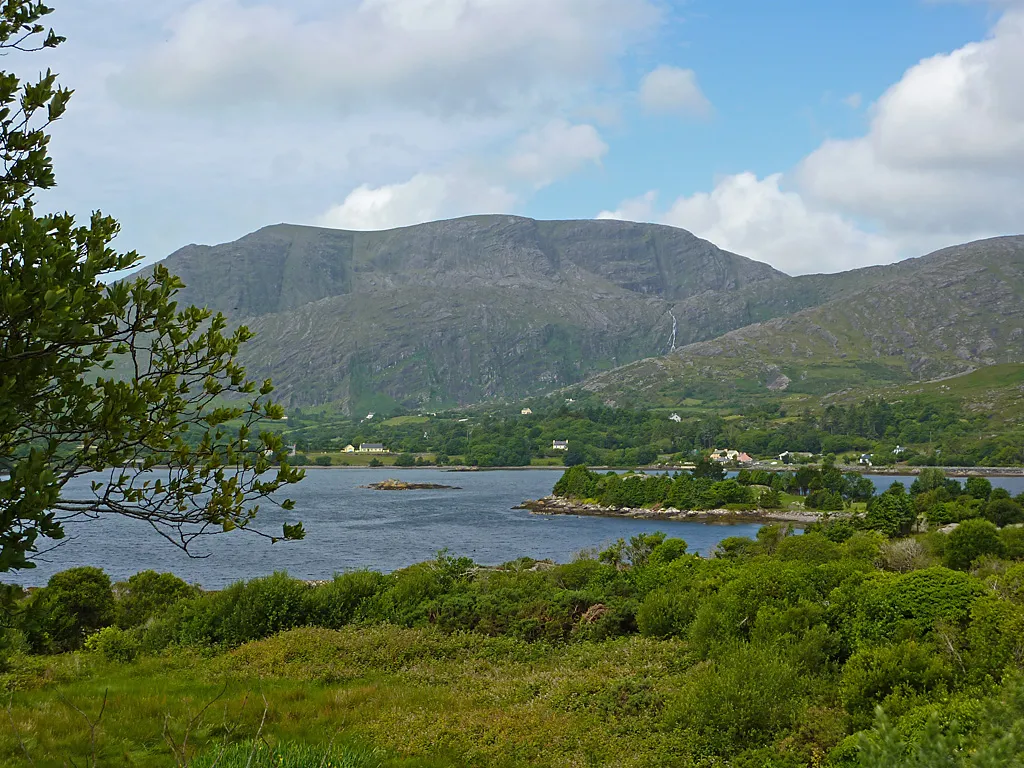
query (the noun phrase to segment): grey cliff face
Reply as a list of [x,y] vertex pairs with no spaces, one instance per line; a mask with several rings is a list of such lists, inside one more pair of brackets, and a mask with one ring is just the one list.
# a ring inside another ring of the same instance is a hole
[[[790,278],[771,267],[722,250],[688,232],[666,226],[613,221],[540,221],[504,215],[468,217],[379,232],[352,232],[288,225],[270,226],[226,245],[184,247],[164,262],[187,283],[182,300],[217,310],[258,333],[243,354],[252,374],[272,377],[285,404],[302,405],[338,401],[354,409],[364,404],[443,405],[538,394],[586,380],[588,388],[609,394],[671,392],[692,380],[757,380],[772,391],[838,387],[864,379],[911,380],[948,374],[997,361],[1024,359],[1024,237],[1000,238],[949,248],[922,258],[839,274]],[[832,369],[828,377],[807,374],[814,365]]]
[[747,323],[745,307],[714,315],[704,309],[722,305],[718,298],[763,283],[791,280],[770,267],[721,250],[687,232],[663,226],[607,221],[542,222],[511,216],[477,216],[380,232],[349,232],[288,225],[270,226],[227,245],[183,247],[164,262],[187,283],[182,300],[224,312],[233,322],[243,322],[259,334],[244,355],[254,375],[272,375],[285,402],[299,405],[339,400],[353,404],[377,395],[405,404],[469,402],[488,397],[522,397],[579,381],[589,374],[670,350],[674,310],[681,323],[677,336],[685,342],[709,338]]

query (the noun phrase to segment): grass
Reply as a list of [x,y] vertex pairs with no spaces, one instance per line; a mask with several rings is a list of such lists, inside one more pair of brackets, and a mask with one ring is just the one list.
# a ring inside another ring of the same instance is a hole
[[398,454],[369,454],[334,452],[311,452],[306,454],[309,461],[308,467],[314,465],[316,457],[329,456],[334,467],[344,466],[367,467],[373,459],[377,459],[383,466],[393,466]]
[[316,746],[286,742],[270,746],[263,741],[254,740],[235,744],[218,745],[209,749],[190,763],[190,768],[382,768],[385,763],[380,751],[370,747],[323,745]]
[[430,423],[431,419],[427,416],[418,416],[408,415],[391,418],[383,421],[380,423],[385,426],[398,426],[416,424],[423,424]]
[[19,739],[39,767],[83,762],[89,753],[89,724],[80,711],[95,721],[106,691],[107,705],[96,738],[99,765],[144,767],[174,764],[169,739],[180,745],[188,732],[192,753],[199,756],[235,743],[235,755],[257,736],[271,744],[339,745],[354,755],[369,755],[380,762],[350,762],[351,766],[579,766],[596,765],[641,766],[675,765],[683,747],[680,734],[661,727],[662,704],[679,690],[686,668],[681,643],[638,638],[558,647],[386,626],[337,631],[300,629],[208,659],[182,654],[144,659],[129,665],[109,664],[86,654],[32,661],[35,667],[3,681],[17,688],[10,700],[10,727],[0,728],[0,765],[28,766]]

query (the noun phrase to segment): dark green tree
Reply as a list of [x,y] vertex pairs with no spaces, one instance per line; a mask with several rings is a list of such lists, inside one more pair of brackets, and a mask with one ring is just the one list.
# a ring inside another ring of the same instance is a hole
[[45,588],[34,594],[29,614],[38,615],[38,624],[29,628],[28,636],[34,650],[47,652],[76,650],[82,646],[86,635],[114,623],[116,616],[116,607],[110,579],[101,569],[90,567],[79,567],[53,575]]
[[179,601],[196,595],[199,591],[171,573],[158,573],[151,570],[135,574],[126,581],[114,585],[114,592],[117,599],[117,625],[126,629],[142,625],[153,616]]
[[[183,284],[160,265],[131,279],[114,281],[114,276],[139,264],[138,253],[119,254],[110,247],[119,224],[97,212],[85,226],[67,214],[37,215],[34,195],[55,185],[47,130],[64,114],[71,95],[50,71],[26,83],[10,72],[0,72],[0,327],[0,478],[0,572],[29,567],[42,539],[61,539],[66,521],[113,513],[144,521],[185,551],[198,536],[239,528],[251,528],[260,502],[302,476],[284,460],[280,438],[259,427],[264,420],[281,418],[283,410],[268,399],[272,384],[251,382],[236,358],[240,346],[252,336],[244,326],[230,332],[224,317],[196,307],[178,307],[174,297]],[[37,0],[10,0],[0,5],[0,50],[39,51],[55,48],[64,40],[41,23],[52,10]],[[77,476],[106,471],[89,493],[69,494],[67,484]],[[274,540],[302,538],[301,525],[287,526]]]
[[399,467],[413,467],[416,463],[416,457],[409,453],[403,453],[396,457],[394,466]]
[[866,518],[866,523],[869,528],[879,531],[887,536],[892,537],[908,532],[917,516],[912,502],[903,485],[897,482],[892,485],[888,490],[870,501]]
[[706,478],[716,481],[720,481],[724,479],[726,475],[725,469],[721,464],[703,456],[696,464],[691,473],[694,478]]
[[586,456],[584,452],[581,448],[571,445],[564,455],[563,460],[564,465],[568,467],[573,467],[586,464],[587,462]]
[[1024,509],[1013,500],[1005,499],[997,499],[986,504],[983,513],[984,517],[1000,528],[1009,525],[1024,523]]
[[994,524],[984,519],[971,519],[962,523],[949,536],[945,554],[947,565],[952,569],[967,570],[976,559],[985,555],[1003,555],[1004,545]]
[[968,494],[974,498],[984,501],[988,499],[992,492],[992,484],[987,478],[981,477],[969,477],[966,482],[966,490]]

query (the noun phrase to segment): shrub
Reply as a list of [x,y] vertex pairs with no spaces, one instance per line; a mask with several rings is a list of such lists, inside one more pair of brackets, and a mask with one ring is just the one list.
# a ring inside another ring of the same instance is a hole
[[807,562],[813,564],[821,564],[841,559],[843,552],[841,545],[831,541],[819,533],[808,533],[803,535],[785,538],[778,546],[777,555],[782,560]]
[[113,623],[116,617],[116,608],[110,579],[101,569],[90,567],[80,567],[57,573],[51,577],[46,587],[36,593],[32,601],[37,624],[29,634],[29,640],[35,651],[70,651],[80,649],[86,636]]
[[305,614],[309,624],[325,628],[337,629],[359,618],[364,604],[384,589],[387,583],[386,577],[377,572],[365,571],[356,571],[336,576],[333,581],[308,591],[305,596]]
[[160,614],[179,601],[196,595],[198,591],[179,578],[169,573],[160,573],[150,570],[135,574],[126,581],[113,585],[117,603],[117,625],[125,629],[141,626],[154,616]]
[[981,477],[969,477],[966,482],[966,492],[974,498],[984,501],[988,500],[992,492],[992,484],[987,478]]
[[854,560],[865,563],[873,563],[878,556],[882,545],[886,540],[884,536],[876,531],[858,531],[845,541],[844,545],[848,557]]
[[709,752],[724,756],[772,742],[783,731],[792,726],[804,707],[804,684],[795,669],[769,649],[741,644],[718,661],[697,666],[689,675],[679,698],[669,710],[669,721],[693,732]]
[[973,603],[986,592],[981,581],[966,574],[939,567],[933,567],[897,576],[878,574],[870,577],[862,583],[856,609],[849,618],[853,621],[854,642],[862,645],[895,639],[924,638],[931,635],[938,622],[958,627],[967,625]]
[[984,508],[983,516],[998,527],[1015,524],[1024,523],[1024,509],[1014,501],[1007,499],[997,499],[986,504]]
[[995,525],[987,520],[973,519],[961,523],[958,528],[949,534],[945,555],[947,564],[952,569],[967,570],[973,561],[984,555],[1002,555],[1004,546]]
[[810,509],[815,509],[823,511],[842,511],[844,508],[844,503],[841,495],[834,491],[822,489],[815,491],[808,496],[805,501],[805,506]]
[[685,556],[687,552],[688,546],[687,542],[680,538],[667,538],[652,549],[649,558],[650,565],[666,565],[679,559]]
[[1024,560],[1024,528],[1016,527],[1005,528],[1000,531],[999,535],[1004,547],[1004,556],[1009,559],[1014,560]]
[[292,579],[280,571],[268,577],[238,583],[220,592],[207,594],[198,599],[180,604],[177,620],[179,638],[186,644],[233,647],[254,640],[265,638],[283,630],[300,626],[306,623],[305,610],[305,598],[311,587],[305,583]]
[[332,466],[332,458],[328,455],[317,456],[313,463],[317,466]]
[[85,641],[85,650],[98,653],[108,661],[123,663],[129,663],[135,659],[140,650],[140,643],[132,634],[116,626],[109,626],[89,636]]
[[700,604],[699,598],[690,592],[659,590],[649,594],[640,605],[636,615],[636,620],[640,633],[646,637],[663,638],[684,635],[693,619]]
[[885,541],[879,549],[876,561],[877,566],[884,570],[904,573],[925,568],[928,563],[928,558],[923,545],[915,539],[908,539]]
[[952,679],[952,670],[934,647],[909,640],[896,645],[876,647],[860,650],[851,657],[843,669],[840,685],[840,693],[844,705],[858,727],[865,727],[870,723],[875,706],[888,700],[899,699],[905,702],[919,695],[946,688]]

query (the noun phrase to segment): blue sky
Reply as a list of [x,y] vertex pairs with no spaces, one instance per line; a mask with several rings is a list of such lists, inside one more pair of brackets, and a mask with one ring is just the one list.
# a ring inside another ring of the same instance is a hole
[[[985,5],[923,3],[916,0],[876,0],[829,2],[786,0],[768,3],[756,0],[700,0],[675,5],[683,19],[671,26],[658,46],[629,58],[625,71],[637,80],[660,63],[697,71],[702,89],[716,109],[713,120],[682,122],[674,116],[651,117],[635,112],[626,115],[621,129],[612,128],[604,135],[611,148],[600,169],[550,189],[529,202],[528,215],[542,217],[581,216],[607,205],[610,198],[637,196],[654,187],[674,196],[708,188],[717,176],[748,171],[764,176],[792,167],[827,138],[863,135],[868,125],[868,106],[918,61],[986,36],[992,13]],[[853,109],[843,99],[858,95],[861,105]]]
[[77,94],[53,144],[60,186],[42,202],[83,215],[98,207],[123,222],[120,246],[156,259],[189,242],[227,242],[264,225],[282,221],[374,230],[469,213],[507,212],[543,218],[626,218],[682,226],[725,247],[792,273],[834,271],[915,256],[947,244],[1024,230],[1024,95],[1018,81],[1024,66],[1024,2],[714,0],[177,0],[142,4],[111,0],[56,0],[52,24],[70,40],[57,52],[34,55],[19,67],[54,67]]

